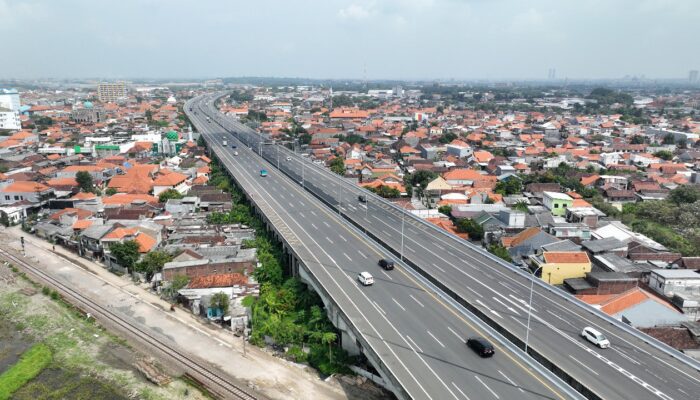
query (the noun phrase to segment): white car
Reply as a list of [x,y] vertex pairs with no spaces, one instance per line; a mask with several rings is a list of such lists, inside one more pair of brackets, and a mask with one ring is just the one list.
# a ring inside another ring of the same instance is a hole
[[236,151],[235,150],[233,154],[235,155],[233,156],[237,156],[240,154]]
[[369,286],[373,284],[374,283],[373,276],[367,272],[366,271],[359,274],[358,275],[358,280],[361,284],[365,286]]
[[591,327],[586,327],[581,331],[581,336],[590,342],[602,349],[610,347],[610,342],[602,333],[595,329]]
[[286,161],[291,161],[291,157],[289,155],[287,158],[286,156]]

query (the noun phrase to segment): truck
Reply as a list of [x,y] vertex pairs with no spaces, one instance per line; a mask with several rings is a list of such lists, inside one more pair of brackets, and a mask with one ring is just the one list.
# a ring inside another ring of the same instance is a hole
[[225,148],[227,145],[227,141],[225,140],[223,140],[222,144]]

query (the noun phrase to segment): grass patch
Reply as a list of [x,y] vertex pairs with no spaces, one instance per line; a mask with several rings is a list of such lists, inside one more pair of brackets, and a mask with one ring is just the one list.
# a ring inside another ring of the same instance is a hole
[[42,343],[35,345],[21,356],[20,360],[8,370],[0,376],[0,400],[7,400],[16,391],[39,374],[52,360],[52,353],[48,346]]

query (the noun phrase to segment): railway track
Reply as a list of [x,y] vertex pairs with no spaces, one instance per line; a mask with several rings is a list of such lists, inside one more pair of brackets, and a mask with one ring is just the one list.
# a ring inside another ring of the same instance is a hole
[[51,285],[65,296],[80,304],[82,308],[93,311],[96,315],[106,319],[170,357],[186,368],[191,376],[196,377],[199,382],[203,384],[214,394],[223,399],[257,400],[258,398],[227,380],[209,367],[205,366],[182,351],[167,345],[154,335],[140,328],[134,323],[106,308],[94,303],[77,291],[66,285],[19,257],[0,247],[0,257],[22,268]]

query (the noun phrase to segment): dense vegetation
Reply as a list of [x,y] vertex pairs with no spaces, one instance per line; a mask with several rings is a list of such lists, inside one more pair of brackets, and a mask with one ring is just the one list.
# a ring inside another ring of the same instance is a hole
[[669,197],[665,200],[626,204],[621,215],[622,221],[635,231],[646,235],[672,250],[679,252],[685,256],[700,256],[700,189],[693,186],[682,186],[670,192]]
[[260,295],[258,299],[246,298],[244,304],[252,308],[252,331],[250,339],[251,343],[263,346],[265,337],[271,338],[276,344],[289,346],[286,356],[298,362],[307,362],[324,374],[348,371],[347,365],[351,360],[337,342],[338,333],[327,318],[322,302],[317,294],[307,288],[298,278],[284,275],[282,249],[265,229],[261,221],[255,217],[242,192],[231,184],[218,165],[213,162],[210,182],[231,192],[234,204],[233,209],[228,213],[213,213],[208,217],[209,223],[242,223],[256,229],[256,239],[244,242],[244,247],[256,249],[259,266],[254,273],[254,277],[260,284]]

